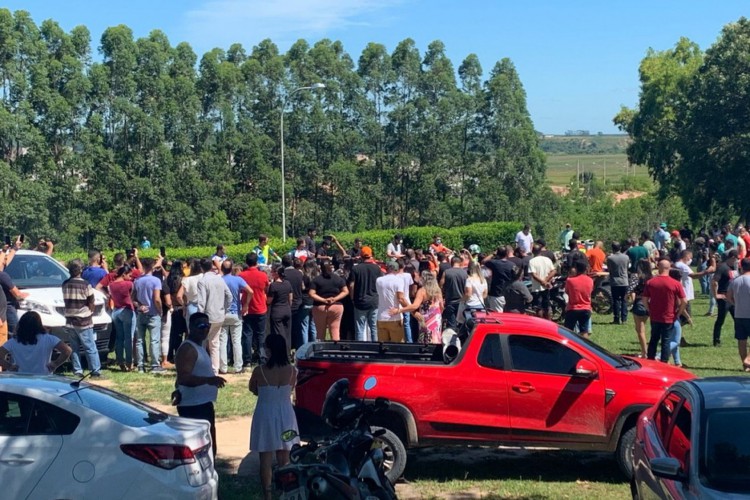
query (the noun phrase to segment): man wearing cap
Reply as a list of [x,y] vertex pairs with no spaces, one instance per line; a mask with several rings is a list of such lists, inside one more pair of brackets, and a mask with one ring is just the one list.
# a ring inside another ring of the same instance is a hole
[[664,222],[655,227],[653,241],[656,246],[657,250],[661,250],[665,248],[668,240],[669,239],[669,235],[666,230],[668,225]]
[[561,246],[563,252],[569,252],[569,243],[574,233],[571,227],[571,223],[567,223],[564,228],[561,232],[559,236],[559,242]]
[[176,404],[179,416],[187,418],[206,420],[211,426],[212,447],[215,458],[217,449],[214,404],[217,398],[219,388],[223,388],[227,380],[214,374],[210,358],[204,346],[211,326],[207,314],[200,312],[190,315],[188,337],[178,348],[175,359],[177,395]]
[[673,230],[671,233],[672,244],[674,249],[678,250],[679,254],[686,249],[686,243],[682,239],[678,230]]
[[[354,312],[356,339],[360,341],[378,341],[378,290],[375,282],[383,275],[380,267],[374,262],[372,248],[364,245],[360,250],[360,255],[363,261],[353,267],[349,277],[348,287],[354,307]],[[369,340],[367,336],[368,325],[370,331]]]
[[376,284],[378,304],[377,309],[377,339],[381,342],[404,342],[404,335],[403,319],[401,312],[408,305],[404,297],[402,278],[398,276],[399,266],[396,261],[389,261],[386,265],[387,274],[376,279]]
[[473,244],[469,246],[469,250],[471,257],[472,261],[477,262],[478,262],[478,257],[481,252],[481,250],[480,246],[476,244]]

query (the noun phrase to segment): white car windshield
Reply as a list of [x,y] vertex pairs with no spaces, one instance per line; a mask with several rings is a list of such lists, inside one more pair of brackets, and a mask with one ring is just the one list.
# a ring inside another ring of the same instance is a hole
[[49,256],[43,255],[18,254],[13,259],[10,264],[5,270],[9,274],[15,285],[19,288],[52,288],[62,286],[63,282],[69,278],[69,273],[63,266]]

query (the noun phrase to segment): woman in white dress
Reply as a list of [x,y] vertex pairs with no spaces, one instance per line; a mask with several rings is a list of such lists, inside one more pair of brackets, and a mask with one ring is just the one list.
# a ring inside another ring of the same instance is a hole
[[272,499],[272,468],[274,452],[279,466],[289,463],[289,451],[294,443],[299,442],[298,438],[285,442],[282,438],[282,432],[289,430],[299,431],[291,400],[291,395],[297,381],[297,370],[289,361],[288,353],[289,349],[284,338],[276,333],[266,336],[265,345],[268,358],[265,364],[254,369],[249,382],[249,390],[258,397],[251,424],[250,445],[251,451],[260,453],[260,475],[265,499]]

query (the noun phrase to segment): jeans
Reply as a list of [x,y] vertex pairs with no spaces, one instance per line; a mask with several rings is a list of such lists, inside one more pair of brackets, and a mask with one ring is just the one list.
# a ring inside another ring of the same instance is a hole
[[253,360],[261,363],[265,363],[266,357],[264,345],[266,322],[267,314],[248,314],[243,317],[242,334],[242,356],[244,365],[250,365]]
[[315,342],[317,339],[317,332],[315,324],[312,318],[313,305],[303,305],[299,308],[303,311],[301,319],[301,335],[304,342],[302,343]]
[[442,314],[446,327],[452,329],[457,332],[458,330],[458,326],[457,315],[460,302],[456,302],[452,303],[446,303]]
[[150,338],[151,357],[150,359],[152,368],[160,367],[161,345],[160,339],[161,331],[161,316],[138,312],[136,320],[136,360],[138,368],[143,368],[145,356],[144,345],[146,330],[149,330]]
[[190,316],[195,313],[198,312],[198,308],[197,304],[191,302],[186,305],[186,321],[189,321]]
[[411,328],[411,313],[403,313],[404,337],[404,342],[409,343],[413,343],[412,333]]
[[717,299],[717,317],[713,329],[713,342],[715,346],[720,342],[721,331],[728,311],[734,318],[734,307],[730,304],[724,299]]
[[674,323],[663,323],[651,321],[651,336],[648,344],[647,353],[647,358],[652,360],[656,358],[657,347],[660,343],[661,349],[660,356],[660,360],[665,363],[668,361],[670,352],[670,340],[673,335]]
[[228,356],[227,347],[228,341],[231,337],[233,359],[233,363],[235,372],[242,370],[243,365],[242,352],[242,322],[237,314],[226,314],[220,336],[220,364],[219,369],[220,373],[225,373],[228,369]]
[[669,340],[669,351],[673,358],[675,365],[681,365],[681,361],[679,349],[682,336],[682,329],[681,324],[679,319],[677,319],[674,324],[673,332]]
[[[701,293],[705,295],[710,295],[710,286],[711,280],[713,276],[711,275],[705,275],[701,276],[699,280],[701,287]],[[707,267],[707,263],[703,261],[698,267],[698,272],[704,271]]]
[[709,291],[709,303],[708,312],[707,310],[708,315],[713,315],[714,309],[716,308],[717,302],[714,293],[711,291]]
[[[354,311],[356,333],[356,341],[377,341],[377,308],[367,309],[357,309],[355,306]],[[369,340],[367,334],[367,329],[369,325]]]
[[69,334],[69,338],[72,350],[71,359],[75,374],[82,373],[82,367],[80,362],[79,351],[81,345],[83,345],[90,371],[94,373],[98,373],[101,367],[99,355],[96,343],[96,336],[93,327],[79,328],[68,326]]
[[115,340],[114,348],[116,357],[116,362],[120,364],[124,363],[129,366],[132,365],[132,345],[132,331],[134,315],[134,311],[129,308],[118,308],[113,311],[112,318]]
[[611,286],[612,306],[613,310],[614,320],[617,323],[626,322],[628,313],[627,306],[627,302],[625,299],[627,291],[627,286]]
[[15,333],[16,327],[19,321],[17,312],[15,308],[8,303],[6,311],[6,321],[7,323],[9,336],[13,336]]
[[304,317],[307,313],[301,305],[297,310],[292,310],[291,323],[291,333],[292,343],[291,347],[296,350],[308,340],[303,336],[302,325]]
[[170,342],[171,334],[172,314],[168,312],[162,316],[161,333],[161,356],[166,357],[169,351]]

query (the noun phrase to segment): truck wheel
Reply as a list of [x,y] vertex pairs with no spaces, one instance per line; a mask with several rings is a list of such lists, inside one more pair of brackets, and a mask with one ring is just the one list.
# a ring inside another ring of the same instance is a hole
[[616,452],[616,457],[618,465],[629,481],[633,476],[633,447],[635,442],[636,430],[635,426],[628,429],[621,434]]
[[385,434],[375,438],[381,442],[381,447],[385,457],[384,464],[385,475],[392,484],[396,483],[398,479],[402,476],[405,469],[407,458],[406,450],[402,442],[397,435],[387,428],[372,426],[370,431],[374,432],[384,428]]

